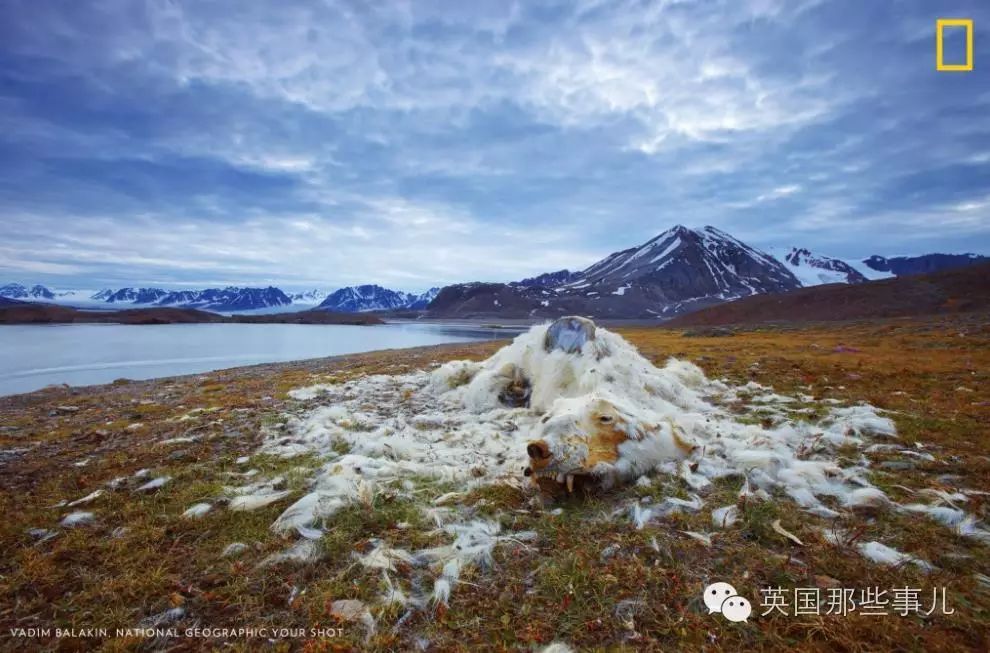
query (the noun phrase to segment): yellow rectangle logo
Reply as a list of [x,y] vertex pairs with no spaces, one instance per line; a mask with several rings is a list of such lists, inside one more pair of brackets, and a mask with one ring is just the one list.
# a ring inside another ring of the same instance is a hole
[[[936,67],[938,71],[951,71],[959,72],[972,71],[974,67],[974,24],[972,19],[937,19],[936,24]],[[944,60],[944,46],[943,37],[945,27],[963,27],[966,31],[966,58],[964,63],[946,64]]]

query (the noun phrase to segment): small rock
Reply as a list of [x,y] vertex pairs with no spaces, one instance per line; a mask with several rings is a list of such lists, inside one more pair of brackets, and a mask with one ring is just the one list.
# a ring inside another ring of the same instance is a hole
[[175,607],[158,614],[150,616],[141,621],[140,625],[145,628],[152,628],[177,621],[186,615],[186,610],[181,607]]
[[611,544],[603,549],[601,552],[600,557],[602,561],[607,560],[615,555],[620,550],[620,546],[617,544]]
[[115,539],[119,539],[128,533],[130,529],[126,527],[121,526],[115,528],[111,533],[111,538]]
[[144,428],[144,424],[140,422],[136,422],[129,425],[125,428],[125,431],[130,432],[134,432],[140,430]]
[[53,538],[57,535],[56,531],[50,529],[32,528],[28,530],[28,534],[37,539],[39,544],[49,540]]
[[70,414],[79,411],[79,407],[75,406],[65,405],[57,406],[55,409],[56,412],[65,414],[66,413]]
[[879,468],[890,470],[910,470],[916,467],[915,463],[910,461],[890,460],[888,461],[884,461],[879,464]]
[[359,600],[347,599],[349,600],[337,600],[332,603],[331,608],[331,614],[340,619],[347,621],[356,621],[361,620],[368,611],[365,603]]

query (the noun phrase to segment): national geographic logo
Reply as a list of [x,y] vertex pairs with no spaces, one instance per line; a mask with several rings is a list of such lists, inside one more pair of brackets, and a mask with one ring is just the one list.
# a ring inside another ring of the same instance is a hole
[[[943,72],[968,72],[974,70],[974,24],[972,19],[954,19],[944,18],[936,20],[936,70]],[[958,60],[946,63],[945,42],[945,32],[947,28],[956,30],[960,28],[965,29],[965,59],[961,64]]]

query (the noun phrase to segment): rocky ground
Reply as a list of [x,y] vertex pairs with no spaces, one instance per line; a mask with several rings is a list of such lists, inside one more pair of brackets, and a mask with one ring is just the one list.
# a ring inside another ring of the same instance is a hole
[[[535,530],[539,537],[531,546],[497,550],[493,569],[471,571],[451,607],[408,614],[398,608],[376,612],[373,634],[360,619],[363,603],[380,591],[381,576],[352,562],[373,538],[404,546],[430,546],[404,524],[423,522],[416,506],[383,496],[372,505],[343,510],[319,543],[324,553],[318,563],[261,564],[288,544],[268,526],[305,487],[308,472],[320,463],[313,456],[284,460],[256,453],[263,438],[299,407],[287,391],[316,383],[335,383],[372,373],[401,373],[458,358],[484,359],[501,342],[412,349],[228,370],[201,375],[76,389],[57,388],[0,399],[0,647],[9,650],[157,649],[188,650],[226,646],[249,651],[263,644],[282,649],[466,650],[537,649],[558,640],[577,648],[759,650],[988,650],[990,646],[990,559],[986,546],[920,516],[880,511],[842,519],[846,540],[834,544],[820,534],[823,522],[782,501],[740,506],[740,525],[706,543],[682,533],[712,530],[709,515],[684,512],[642,530],[612,514],[617,506],[648,496],[690,496],[675,478],[556,502],[509,486],[476,490],[466,500],[482,516],[500,520],[513,531]],[[921,488],[951,493],[968,488],[965,510],[984,519],[990,483],[990,316],[973,314],[934,319],[908,319],[764,329],[622,330],[647,358],[660,362],[672,355],[696,362],[710,377],[771,385],[780,393],[806,392],[820,399],[869,403],[891,411],[901,443],[927,456],[871,452],[872,482],[900,502]],[[929,604],[932,589],[945,588],[953,615],[760,615],[757,587],[826,588],[918,587]],[[192,505],[213,501],[250,474],[281,477],[287,500],[250,513],[214,509],[199,519],[182,516]],[[735,625],[707,613],[699,594],[712,577],[749,590],[756,615],[749,623]],[[909,562],[886,567],[855,554],[855,543],[879,539],[938,568],[928,572]],[[282,636],[185,636],[189,628],[259,628],[263,626],[291,629]],[[734,501],[740,487],[728,481],[704,498],[713,506]],[[178,632],[150,638],[116,628],[176,628]],[[60,637],[15,629],[77,628],[76,636]]]

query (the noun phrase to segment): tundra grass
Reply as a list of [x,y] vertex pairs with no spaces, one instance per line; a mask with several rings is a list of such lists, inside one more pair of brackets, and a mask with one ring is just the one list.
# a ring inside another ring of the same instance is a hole
[[[444,543],[413,500],[387,494],[338,512],[319,544],[321,556],[316,563],[263,564],[295,541],[268,528],[282,510],[305,491],[308,476],[322,463],[315,455],[286,460],[255,454],[265,434],[278,432],[284,413],[296,406],[287,391],[307,384],[341,382],[367,374],[404,372],[456,358],[485,358],[500,342],[366,354],[340,359],[242,369],[154,382],[134,382],[81,390],[58,389],[0,400],[1,452],[0,498],[0,649],[255,649],[263,644],[286,650],[532,650],[560,640],[579,650],[979,650],[990,650],[990,590],[978,576],[990,576],[989,549],[923,517],[890,512],[856,514],[842,521],[851,545],[875,539],[933,564],[938,570],[927,574],[913,564],[886,568],[824,541],[820,529],[829,523],[806,514],[786,500],[744,504],[735,527],[718,531],[711,525],[710,509],[736,503],[741,479],[722,479],[705,495],[705,510],[680,513],[640,530],[618,509],[641,497],[689,497],[692,491],[675,478],[558,500],[502,485],[476,489],[461,499],[477,516],[500,520],[506,531],[536,530],[538,538],[528,546],[496,548],[492,568],[465,570],[447,608],[408,612],[398,606],[378,608],[383,576],[355,562],[376,540],[412,550]],[[934,455],[934,461],[871,454],[871,481],[899,502],[910,501],[910,489],[962,487],[990,492],[990,316],[975,315],[936,319],[731,329],[713,337],[675,330],[636,328],[619,332],[659,365],[670,355],[694,361],[712,378],[772,385],[779,394],[809,394],[815,401],[798,406],[824,412],[826,398],[848,404],[865,401],[890,411],[902,443]],[[759,588],[899,588],[945,588],[953,615],[761,615]],[[184,611],[175,626],[341,628],[337,636],[266,641],[236,638],[154,640],[113,635],[116,628],[136,626],[175,607]],[[290,497],[255,512],[230,512],[217,503],[227,487],[239,485],[253,468],[259,477],[283,476]],[[728,581],[753,602],[754,616],[736,625],[708,612],[700,597],[705,584]],[[62,505],[143,469],[172,479],[156,493],[137,493],[133,481],[77,509]],[[109,628],[109,636],[81,639],[12,637],[10,628],[44,627]],[[341,599],[358,599],[371,605],[378,625],[373,633],[357,622],[339,622],[330,605]],[[63,515],[76,509],[94,511],[95,522],[71,529],[57,525]],[[197,501],[217,505],[199,520],[181,517]],[[973,496],[965,509],[987,519],[983,497]],[[684,533],[716,531],[710,547]],[[399,582],[412,582],[414,572],[400,566],[392,576]],[[235,541],[246,545],[240,556],[221,555]],[[792,543],[773,527],[777,522],[804,544]],[[744,411],[747,420],[773,420],[773,416]],[[51,539],[30,534],[30,529],[51,530]]]

